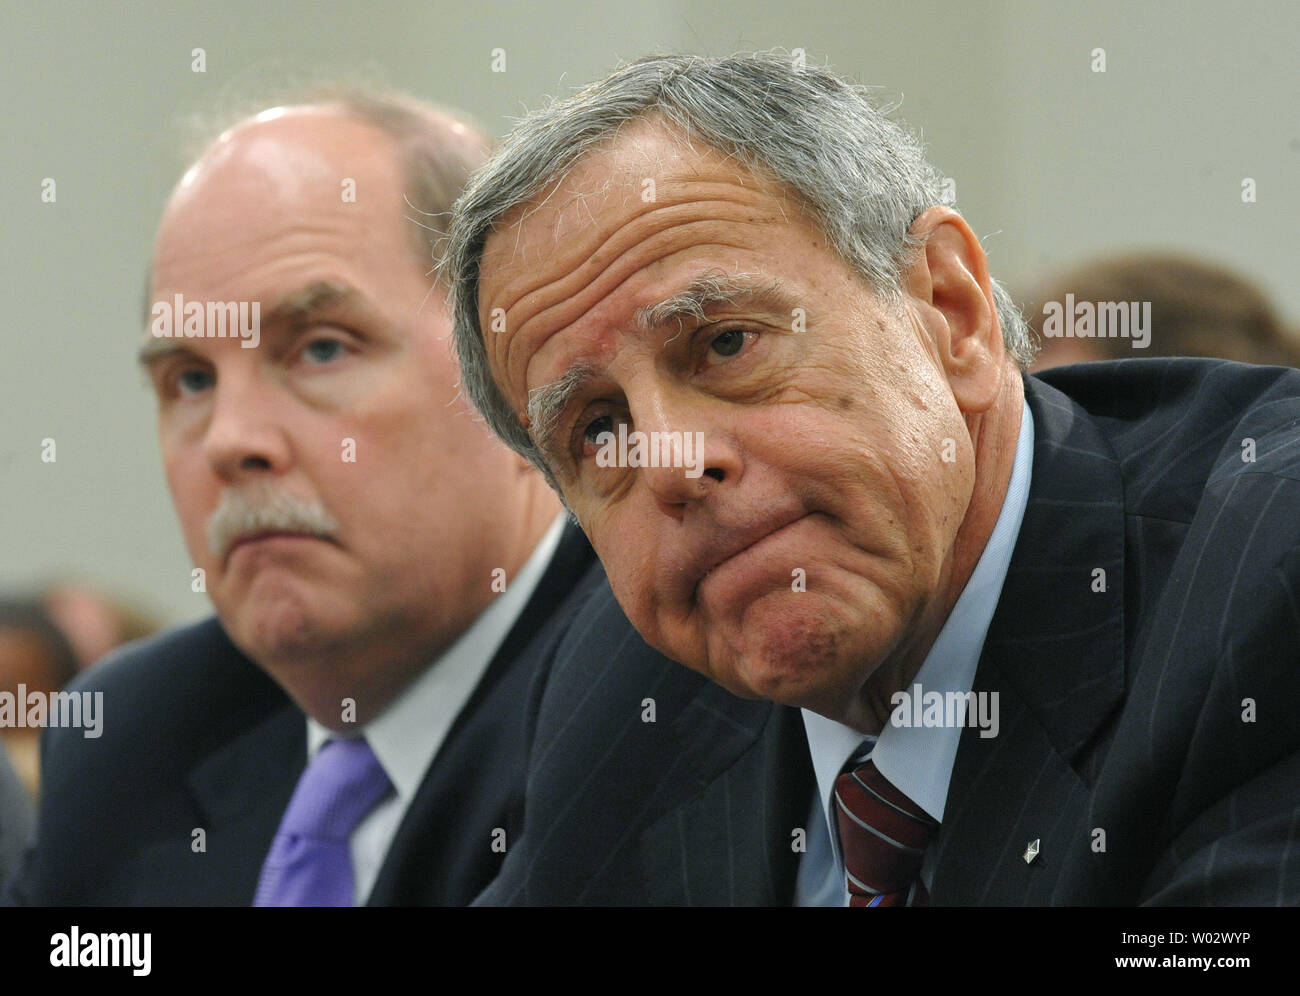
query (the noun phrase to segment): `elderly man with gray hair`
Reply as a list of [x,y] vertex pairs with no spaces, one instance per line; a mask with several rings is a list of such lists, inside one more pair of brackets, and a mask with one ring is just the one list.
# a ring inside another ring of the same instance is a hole
[[[1017,309],[992,277],[978,237],[950,204],[919,143],[842,77],[774,55],[719,59],[673,56],[645,58],[523,120],[458,202],[447,260],[465,388],[499,436],[541,469],[590,537],[609,577],[562,648],[539,706],[526,805],[527,833],[482,901],[554,903],[1051,904],[1264,904],[1300,902],[1300,732],[1288,718],[1300,696],[1300,374],[1283,369],[1184,359],[1097,364],[1027,377],[1033,348]],[[698,473],[679,459],[686,436],[701,440]],[[649,646],[691,670],[672,669]]]

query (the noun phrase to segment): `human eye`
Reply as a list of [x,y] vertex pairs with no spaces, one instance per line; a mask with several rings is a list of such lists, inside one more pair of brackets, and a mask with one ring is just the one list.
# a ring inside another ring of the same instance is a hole
[[308,340],[302,348],[301,354],[311,366],[322,366],[333,362],[341,358],[346,352],[346,345],[337,336],[317,335]]
[[214,376],[211,371],[200,367],[185,367],[176,372],[173,378],[176,393],[182,397],[195,395],[211,387],[215,380]]
[[737,327],[728,327],[719,331],[707,341],[705,363],[709,365],[717,365],[725,363],[739,355],[757,339],[757,333],[752,331]]
[[210,389],[215,382],[215,375],[211,369],[194,361],[177,358],[169,362],[158,364],[150,370],[149,375],[156,395],[160,402],[169,403],[194,397]]
[[607,446],[614,438],[618,430],[618,425],[622,418],[618,413],[608,411],[597,414],[585,414],[578,419],[574,432],[574,445],[573,450],[580,463],[595,456],[601,448]]

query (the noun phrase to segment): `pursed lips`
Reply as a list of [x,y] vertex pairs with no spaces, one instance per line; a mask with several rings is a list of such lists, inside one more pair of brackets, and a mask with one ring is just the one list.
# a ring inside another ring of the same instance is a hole
[[797,514],[747,529],[727,531],[719,541],[707,543],[707,548],[713,551],[691,574],[696,578],[692,591],[691,602],[698,600],[699,588],[713,571],[727,562],[806,517],[809,513],[800,508]]
[[288,530],[264,530],[238,535],[229,546],[223,558],[223,563],[228,564],[235,551],[241,547],[263,540],[278,538],[299,539],[312,539],[326,542],[337,543],[331,537],[318,534]]

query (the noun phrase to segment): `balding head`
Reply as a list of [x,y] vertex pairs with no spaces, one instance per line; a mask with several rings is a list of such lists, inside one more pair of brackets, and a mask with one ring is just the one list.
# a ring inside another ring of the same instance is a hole
[[[221,125],[204,127],[205,136],[193,143],[195,160],[173,194],[173,201],[206,169],[229,157],[231,139],[239,132],[279,120],[312,115],[350,119],[385,135],[400,172],[404,218],[403,233],[416,255],[417,262],[436,277],[451,209],[471,174],[483,163],[492,150],[491,140],[466,116],[398,94],[378,93],[352,88],[329,86],[312,89],[253,114],[241,114]],[[152,299],[152,268],[146,283],[146,306]],[[339,198],[346,195],[340,180]]]

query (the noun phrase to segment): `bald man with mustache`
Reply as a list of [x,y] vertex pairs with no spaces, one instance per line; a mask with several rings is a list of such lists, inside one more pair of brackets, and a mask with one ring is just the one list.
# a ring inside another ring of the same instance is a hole
[[444,288],[432,274],[441,224],[468,174],[486,156],[488,141],[453,115],[402,97],[340,94],[264,111],[224,132],[184,174],[165,210],[154,255],[149,322],[138,356],[156,395],[162,460],[192,564],[177,577],[212,599],[217,617],[120,651],[81,680],[104,694],[104,736],[85,741],[76,730],[49,730],[45,744],[45,785],[36,844],[10,886],[8,901],[46,905],[460,905],[488,885],[520,828],[526,737],[523,708],[550,639],[571,612],[583,580],[599,573],[588,545],[534,469],[495,440],[460,394]]

